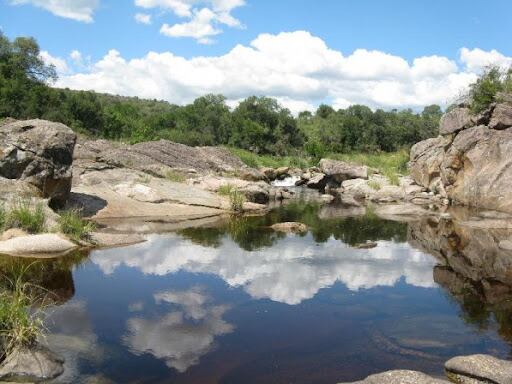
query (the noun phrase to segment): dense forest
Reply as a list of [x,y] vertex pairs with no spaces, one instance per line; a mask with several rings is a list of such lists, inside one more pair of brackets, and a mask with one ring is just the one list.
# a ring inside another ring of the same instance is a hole
[[263,154],[285,155],[303,153],[317,158],[326,153],[364,151],[370,152],[393,151],[410,146],[418,141],[437,135],[437,127],[442,111],[438,105],[426,106],[420,114],[409,109],[400,111],[373,110],[365,106],[355,105],[345,109],[336,110],[326,105],[320,105],[315,113],[304,111],[296,117],[273,98],[250,96],[232,110],[227,106],[225,97],[221,95],[206,95],[185,106],[174,105],[167,102],[109,95],[94,92],[52,88],[50,84],[57,79],[55,69],[42,61],[37,42],[32,38],[19,37],[11,41],[0,33],[0,117],[27,118],[40,118],[61,122],[84,134],[96,137],[137,142],[162,138],[190,145],[228,145]]

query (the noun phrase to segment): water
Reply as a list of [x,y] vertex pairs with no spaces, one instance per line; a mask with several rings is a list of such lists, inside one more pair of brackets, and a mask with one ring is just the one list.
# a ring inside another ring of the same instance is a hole
[[[177,233],[150,236],[149,242],[125,248],[102,250],[36,265],[30,278],[54,294],[55,305],[50,312],[48,344],[66,359],[66,372],[55,383],[330,383],[360,379],[377,371],[401,368],[416,369],[441,377],[445,360],[458,354],[487,353],[506,359],[511,349],[512,328],[510,300],[502,300],[503,287],[483,293],[461,274],[427,252],[417,249],[419,243],[435,243],[438,239],[428,239],[430,231],[440,231],[439,224],[408,224],[382,220],[372,215],[350,217],[358,211],[304,204],[292,204],[276,209],[266,216],[223,220],[207,228],[183,230]],[[305,221],[312,229],[305,235],[277,234],[268,228],[272,223],[291,220]],[[12,263],[27,263],[31,261],[1,258],[0,267],[7,271]]]

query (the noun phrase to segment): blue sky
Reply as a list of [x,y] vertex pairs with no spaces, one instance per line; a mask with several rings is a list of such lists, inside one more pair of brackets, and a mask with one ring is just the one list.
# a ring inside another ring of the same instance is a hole
[[[33,36],[38,40],[47,60],[56,64],[62,73],[58,85],[164,99],[181,104],[207,92],[225,93],[232,102],[253,93],[275,96],[292,109],[313,107],[324,101],[341,106],[360,102],[376,107],[419,107],[434,101],[444,105],[470,82],[484,65],[491,62],[506,66],[511,64],[512,48],[507,30],[512,23],[512,2],[508,0],[477,1],[473,0],[315,0],[0,0],[0,26],[7,36]],[[271,78],[275,80],[273,84],[251,86],[246,79],[265,83]],[[425,58],[420,69],[414,69],[414,59]],[[233,52],[237,44],[253,52]],[[128,84],[133,76],[141,91]],[[306,69],[299,68],[293,60],[304,62]],[[161,56],[148,58],[148,52],[156,52]],[[179,75],[190,79],[176,79],[175,68]],[[204,57],[207,62],[199,63],[197,57]],[[204,88],[194,77],[204,80]],[[271,38],[261,40],[262,33]],[[116,67],[125,74],[115,73]],[[446,89],[439,93],[440,84]],[[280,54],[286,50],[287,58]]]

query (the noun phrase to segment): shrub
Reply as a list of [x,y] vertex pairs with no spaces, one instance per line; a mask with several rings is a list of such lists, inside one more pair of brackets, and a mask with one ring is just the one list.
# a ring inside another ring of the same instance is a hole
[[79,210],[69,210],[61,212],[58,222],[60,231],[65,234],[69,236],[76,241],[85,240],[90,237],[90,233],[96,229],[96,225],[92,222],[85,220],[82,218]]
[[246,200],[244,194],[236,189],[234,189],[230,192],[229,196],[231,208],[233,211],[239,213],[243,211],[243,205]]
[[368,183],[368,186],[373,189],[377,191],[381,189],[382,187],[380,183],[374,180],[370,180]]
[[4,229],[19,228],[31,233],[42,233],[46,228],[46,216],[42,202],[34,205],[27,201],[19,201],[14,204],[8,212],[4,211]]

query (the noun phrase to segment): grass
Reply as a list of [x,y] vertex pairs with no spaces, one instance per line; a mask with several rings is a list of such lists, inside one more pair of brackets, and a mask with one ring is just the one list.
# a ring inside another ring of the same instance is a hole
[[230,196],[233,192],[235,190],[235,186],[234,186],[231,184],[225,184],[221,186],[220,187],[217,191],[218,194],[222,196]]
[[281,156],[261,155],[242,149],[230,147],[226,148],[234,155],[239,157],[247,166],[255,168],[268,167],[275,168],[284,167],[305,168],[316,165],[316,161],[312,158],[297,156]]
[[381,189],[382,187],[380,183],[374,180],[370,180],[369,182],[368,180],[368,186],[373,189],[377,191]]
[[78,242],[81,240],[86,240],[90,238],[90,233],[96,229],[96,225],[92,222],[83,219],[79,210],[75,209],[71,210],[60,212],[60,216],[58,220],[59,228],[61,232],[67,235],[72,239]]
[[362,153],[333,154],[325,157],[329,158],[368,166],[368,167],[376,169],[383,175],[387,177],[392,185],[399,185],[399,176],[404,175],[408,173],[407,164],[409,160],[409,153],[405,150],[395,152]]
[[34,288],[39,288],[33,286],[23,280],[23,276],[30,266],[23,269],[12,278],[6,276],[2,276],[2,285],[8,286],[0,294],[0,360],[18,347],[29,347],[34,345],[39,337],[44,333],[45,329],[43,321],[44,316],[43,311],[44,304],[38,307],[40,309],[33,311],[31,309],[32,305],[38,298],[33,297]]
[[243,211],[243,204],[245,203],[246,199],[244,194],[236,189],[234,189],[229,193],[229,197],[231,208],[233,211],[239,213]]
[[167,180],[174,182],[182,183],[186,181],[187,180],[186,176],[181,173],[174,171],[170,170],[166,172],[165,173],[164,175]]
[[40,233],[45,231],[46,227],[46,216],[43,204],[41,203],[33,204],[27,201],[17,201],[8,211],[3,205],[0,210],[0,219],[1,229],[5,230],[13,228],[19,228],[31,233]]

